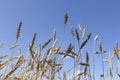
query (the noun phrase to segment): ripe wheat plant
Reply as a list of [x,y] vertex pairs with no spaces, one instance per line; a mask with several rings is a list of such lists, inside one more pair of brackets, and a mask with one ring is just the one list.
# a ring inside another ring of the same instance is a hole
[[[114,79],[118,80],[120,77],[120,59],[118,41],[113,51],[112,52],[106,51],[103,50],[103,46],[101,40],[99,43],[99,49],[97,50],[95,50],[95,44],[99,39],[98,40],[98,35],[95,36],[93,40],[94,42],[92,51],[90,54],[88,51],[84,51],[88,44],[90,39],[91,39],[92,33],[87,33],[87,29],[83,28],[79,23],[78,28],[70,27],[71,36],[73,41],[68,44],[66,48],[62,49],[63,43],[65,41],[64,38],[67,25],[69,16],[67,15],[69,14],[65,14],[64,19],[64,24],[62,36],[62,37],[59,43],[57,37],[57,33],[55,29],[54,28],[53,35],[53,36],[42,44],[38,44],[40,45],[35,49],[34,48],[35,41],[38,34],[36,33],[34,33],[33,37],[30,44],[29,45],[28,49],[29,53],[25,55],[29,55],[26,59],[24,55],[22,54],[25,52],[22,52],[21,47],[18,41],[20,34],[22,25],[22,21],[18,24],[18,28],[16,34],[16,39],[15,44],[10,47],[10,50],[17,50],[17,52],[18,56],[14,56],[12,53],[11,56],[1,54],[0,57],[0,72],[1,70],[0,76],[0,80],[116,80]],[[63,69],[63,66],[67,66],[68,65],[64,63],[65,58],[73,60],[73,63],[71,61],[71,64],[73,64],[71,67],[67,69]],[[95,74],[100,66],[99,66],[96,68],[95,64],[99,64],[101,65],[101,67],[102,69],[100,74]],[[101,55],[101,61],[98,61],[99,63],[95,63],[95,59],[96,61],[95,57],[100,57],[95,55],[97,55],[97,54]],[[113,59],[117,59],[114,62],[117,62],[118,64],[117,66],[113,66],[113,64]],[[104,54],[109,54],[108,57],[108,59],[104,59]],[[107,66],[107,69],[105,69],[104,64],[109,64],[109,66]],[[3,44],[1,42],[0,47],[2,49]],[[70,73],[71,77],[67,75],[69,75]],[[101,64],[100,64],[101,62],[103,63]],[[60,44],[58,45],[55,44]],[[44,52],[42,51],[45,50]]]

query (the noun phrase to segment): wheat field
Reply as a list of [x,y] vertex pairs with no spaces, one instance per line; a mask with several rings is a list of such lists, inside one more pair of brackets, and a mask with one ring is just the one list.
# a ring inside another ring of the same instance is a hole
[[[16,32],[16,40],[15,44],[10,46],[10,50],[17,50],[18,57],[11,54],[11,56],[4,55],[0,55],[0,71],[3,73],[0,73],[0,80],[96,80],[94,79],[101,80],[118,80],[120,77],[120,59],[119,50],[120,52],[119,46],[117,41],[114,48],[114,49],[112,52],[106,51],[103,49],[103,45],[101,41],[99,43],[99,49],[97,50],[95,50],[95,45],[98,40],[99,40],[99,36],[97,34],[94,38],[94,44],[90,47],[94,47],[92,49],[92,53],[88,53],[88,51],[83,52],[82,50],[86,50],[85,47],[91,38],[92,34],[92,32],[88,33],[87,32],[85,28],[83,28],[79,23],[78,28],[71,27],[70,29],[71,35],[67,35],[70,36],[71,36],[73,41],[72,43],[71,41],[63,51],[62,48],[65,36],[65,31],[68,19],[68,14],[65,14],[64,19],[64,29],[62,33],[62,37],[61,40],[58,40],[56,34],[56,30],[53,31],[53,36],[42,44],[38,44],[40,45],[35,49],[34,50],[34,46],[36,39],[37,35],[40,35],[36,33],[34,33],[28,48],[29,54],[25,54],[30,56],[27,57],[27,58],[24,56],[19,43],[18,40],[19,39],[22,25],[22,21],[18,24],[18,28]],[[100,55],[101,61],[98,61],[101,63],[102,67],[101,72],[98,76],[100,77],[98,78],[97,79],[95,72],[98,70],[95,65],[96,59],[95,60],[96,55]],[[64,63],[64,61],[67,57],[73,61],[72,66],[64,71],[63,68],[63,66],[68,65]],[[104,59],[104,54],[107,54],[105,53],[109,54],[108,59]],[[115,61],[114,62],[117,63],[117,67],[113,65],[113,59],[115,59]],[[107,64],[110,66],[107,66],[107,71],[104,65]],[[0,46],[1,50],[3,45],[1,42]],[[71,76],[70,78],[68,75],[69,73]],[[73,43],[73,42],[77,42],[77,44]],[[42,51],[44,50],[45,52]],[[82,55],[84,54],[85,56]],[[118,71],[113,71],[116,70]],[[10,66],[10,70],[9,68]]]

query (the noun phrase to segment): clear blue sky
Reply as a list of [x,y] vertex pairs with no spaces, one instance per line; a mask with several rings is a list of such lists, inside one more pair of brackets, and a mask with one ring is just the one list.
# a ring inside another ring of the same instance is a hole
[[[65,36],[66,34],[65,40],[69,42],[69,40],[71,37],[71,36],[69,30],[70,26],[76,27],[77,29],[78,25],[79,24],[80,24],[85,28],[87,29],[87,32],[92,32],[92,39],[90,43],[94,44],[93,43],[93,39],[96,34],[99,34],[100,39],[103,43],[104,49],[106,50],[110,50],[112,51],[114,46],[117,40],[120,44],[120,38],[119,33],[120,35],[120,28],[119,30],[120,24],[120,0],[73,0],[11,0],[1,0],[0,3],[0,42],[2,42],[4,43],[3,50],[6,50],[7,47],[8,51],[11,44],[12,45],[15,41],[15,37],[17,26],[20,21],[24,22],[23,23],[20,36],[19,42],[21,45],[22,46],[28,47],[28,46],[31,41],[32,37],[35,31],[37,34],[37,38],[36,43],[42,43],[48,39],[53,35],[53,31],[55,27],[58,35],[62,34],[62,33],[64,26],[63,22],[65,13],[68,13],[69,17],[68,23],[66,29],[66,31]],[[0,50],[1,51],[5,53],[9,52]],[[70,36],[66,36],[69,35],[70,35]]]

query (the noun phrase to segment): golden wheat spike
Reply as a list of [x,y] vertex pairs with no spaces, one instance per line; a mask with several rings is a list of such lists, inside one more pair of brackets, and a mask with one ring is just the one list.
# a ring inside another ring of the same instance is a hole
[[37,50],[36,49],[37,57],[39,57],[41,56],[41,44],[39,44],[39,46]]
[[86,32],[86,29],[84,27],[82,34],[82,39],[84,40]]
[[30,54],[32,57],[33,58],[34,57],[33,50],[32,49],[36,38],[36,34],[35,32],[31,43],[30,44],[28,49],[29,49]]
[[57,41],[56,39],[50,48],[49,51],[47,55],[48,55],[49,58],[51,54],[52,55],[53,52],[56,44],[57,42]]
[[86,63],[89,63],[89,56],[87,51],[86,54]]
[[116,46],[114,49],[114,53],[119,61],[119,52],[118,47],[118,43],[117,41]]
[[82,26],[79,24],[78,26],[81,32],[83,32]]
[[112,72],[113,68],[113,64],[112,61],[114,57],[114,54],[109,53],[109,58],[107,60],[103,60],[104,62],[108,62],[109,64],[110,69]]
[[66,13],[64,17],[64,24],[66,27],[66,24],[68,20],[68,14]]
[[98,51],[103,52],[102,47],[102,42],[99,43],[99,48],[100,50]]
[[11,50],[21,45],[17,44],[15,44],[11,46],[10,49]]
[[56,38],[56,29],[54,29],[54,34],[53,39],[55,42]]
[[69,45],[66,52],[64,56],[64,58],[68,56],[71,52],[74,47],[72,44],[69,44]]
[[35,32],[31,43],[31,47],[33,47],[36,37],[36,33]]
[[92,33],[89,33],[89,34],[84,42],[81,44],[80,49],[82,49],[83,48],[90,38]]
[[52,40],[52,39],[51,37],[48,41],[43,44],[42,49],[46,47]]
[[70,29],[72,36],[73,38],[74,36],[74,31],[72,26]]
[[97,41],[99,36],[97,34],[94,39],[94,41]]
[[79,44],[80,36],[79,38],[79,34],[77,30],[78,29],[75,29],[76,37],[78,41]]
[[22,21],[21,21],[18,26],[18,28],[16,34],[16,41],[17,41],[19,37],[22,24]]

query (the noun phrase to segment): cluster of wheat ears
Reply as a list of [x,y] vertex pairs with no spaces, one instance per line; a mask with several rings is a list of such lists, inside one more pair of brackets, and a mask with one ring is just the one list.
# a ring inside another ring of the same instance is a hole
[[[99,42],[99,50],[95,52],[94,48],[95,44],[98,39],[98,35],[94,37],[93,51],[92,53],[88,53],[86,50],[85,56],[86,54],[84,61],[83,60],[83,54],[81,50],[83,50],[90,39],[92,34],[93,33],[89,33],[86,37],[86,29],[81,27],[81,25],[78,26],[78,29],[73,27],[70,28],[70,30],[73,40],[76,41],[78,46],[76,50],[75,49],[76,47],[74,46],[75,44],[71,42],[65,50],[63,50],[61,49],[64,37],[66,26],[68,19],[68,14],[65,14],[64,19],[64,28],[61,40],[59,45],[58,46],[56,45],[58,42],[56,35],[56,30],[54,30],[53,37],[52,37],[42,45],[40,44],[36,50],[33,49],[34,44],[36,39],[36,33],[34,33],[34,35],[30,44],[29,45],[28,49],[29,53],[29,57],[27,59],[24,57],[19,44],[18,41],[21,29],[22,23],[22,22],[19,23],[18,28],[16,34],[16,40],[15,44],[10,47],[10,51],[11,50],[17,49],[19,56],[15,56],[11,55],[11,56],[4,55],[0,55],[0,71],[3,73],[0,73],[0,80],[93,80],[97,79],[94,72],[98,70],[95,67],[95,55],[99,54],[100,56],[101,54],[102,64],[102,68],[100,76],[99,80],[100,79],[105,80],[107,76],[108,77],[110,77],[108,79],[112,80],[116,77],[120,77],[119,71],[120,67],[120,63],[119,50],[118,43],[116,43],[116,45],[113,51],[109,53],[109,55],[107,60],[105,60],[103,59],[104,53],[108,53],[109,52],[107,52],[102,49],[102,42]],[[63,65],[64,65],[68,66],[65,64],[63,64],[63,62],[66,58],[67,56],[68,58],[73,60],[73,66],[72,66],[68,69],[65,71],[63,71]],[[114,67],[112,61],[116,56],[116,61],[118,62],[117,71],[118,72],[114,72],[113,69]],[[107,61],[109,64],[107,74],[105,72],[104,65]],[[71,72],[72,72],[71,76],[73,77],[69,78],[66,76]],[[2,70],[4,71],[10,67],[11,65],[11,67],[6,73],[2,72]],[[79,35],[81,32],[82,36],[80,37]],[[92,62],[88,61],[90,60],[91,57]],[[62,72],[62,76],[56,74],[61,74]],[[50,44],[50,43],[53,44],[50,46]],[[2,43],[0,46],[1,47],[2,47]],[[49,45],[50,47],[46,47]],[[42,51],[45,50],[45,52]],[[92,54],[91,56],[89,55]]]

